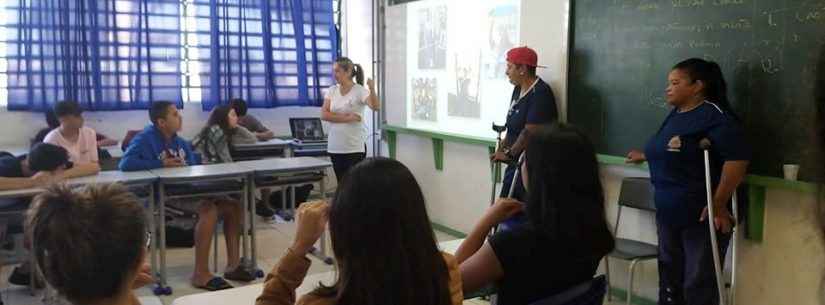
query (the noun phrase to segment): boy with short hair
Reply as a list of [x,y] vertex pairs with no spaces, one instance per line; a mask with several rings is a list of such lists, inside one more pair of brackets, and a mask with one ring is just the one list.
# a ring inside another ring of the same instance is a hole
[[[239,240],[243,209],[238,201],[224,197],[203,199],[197,208],[198,220],[195,230],[195,269],[190,280],[193,286],[211,291],[232,288],[230,284],[220,277],[212,275],[208,267],[209,254],[211,242],[219,216],[223,216],[228,257],[227,268],[224,276],[228,279],[242,281],[252,281],[256,277],[240,265]],[[174,104],[166,101],[152,103],[149,113],[152,124],[136,135],[131,141],[120,162],[119,166],[122,171],[134,171],[195,165],[200,164],[189,143],[177,135],[182,126],[182,118]]]

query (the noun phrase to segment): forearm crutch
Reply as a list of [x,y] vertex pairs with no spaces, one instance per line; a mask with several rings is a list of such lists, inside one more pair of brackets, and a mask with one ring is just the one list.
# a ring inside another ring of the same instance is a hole
[[[493,162],[493,176],[491,180],[493,181],[491,189],[490,200],[490,206],[494,205],[497,198],[496,193],[497,195],[496,188],[498,182],[497,178],[500,176],[501,170],[501,166],[500,162]],[[501,146],[502,139],[501,134],[506,130],[506,126],[502,125],[497,125],[493,122],[492,127],[493,131],[497,132],[496,144],[494,152],[498,152]]]
[[717,286],[720,305],[726,305],[723,281],[723,276],[721,268],[721,264],[717,239],[713,204],[713,194],[710,172],[710,148],[711,144],[708,139],[702,139],[700,142],[701,149],[702,147],[704,158],[705,184],[706,188],[708,221],[712,247],[712,252]]

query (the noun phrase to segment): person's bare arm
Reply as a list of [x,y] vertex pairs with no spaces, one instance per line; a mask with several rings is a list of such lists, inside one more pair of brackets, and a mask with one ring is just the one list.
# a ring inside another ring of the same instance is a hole
[[325,121],[336,123],[346,123],[362,121],[359,115],[351,113],[347,113],[345,114],[332,112],[330,109],[331,105],[331,100],[325,98],[321,111],[321,119]]
[[367,82],[369,91],[369,94],[367,98],[367,103],[368,107],[374,111],[376,111],[380,110],[380,101],[377,95],[376,96],[376,91],[374,87],[374,80],[370,78]]
[[96,163],[82,163],[76,164],[71,169],[67,170],[63,173],[63,178],[71,178],[89,176],[98,174],[101,170],[100,164]]

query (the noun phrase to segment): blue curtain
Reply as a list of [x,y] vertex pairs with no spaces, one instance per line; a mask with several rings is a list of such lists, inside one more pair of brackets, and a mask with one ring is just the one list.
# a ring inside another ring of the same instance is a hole
[[199,19],[209,18],[209,32],[199,28],[199,54],[205,54],[208,47],[208,59],[200,61],[201,81],[205,85],[202,89],[202,105],[204,110],[211,110],[215,105],[227,104],[230,98],[244,98],[252,108],[268,108],[286,106],[320,106],[323,102],[323,89],[333,84],[332,67],[337,47],[337,36],[333,19],[332,0],[199,0],[194,2],[209,10],[197,9]]
[[181,104],[181,84],[180,61],[181,56],[179,0],[20,0],[6,6],[11,13],[7,25],[11,37],[7,43],[8,77],[8,109],[38,111],[49,107],[56,101],[67,99],[77,100],[88,110],[117,110],[146,109],[153,100],[169,100]]

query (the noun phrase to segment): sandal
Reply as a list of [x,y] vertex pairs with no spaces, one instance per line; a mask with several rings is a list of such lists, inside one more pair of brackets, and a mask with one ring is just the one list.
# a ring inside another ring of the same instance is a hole
[[235,281],[250,282],[256,279],[255,275],[247,270],[248,269],[241,267],[243,266],[238,266],[232,270],[224,273],[224,278]]
[[204,289],[210,291],[215,291],[229,289],[234,287],[221,277],[214,277],[205,284],[207,285],[201,286],[194,286],[197,288]]

